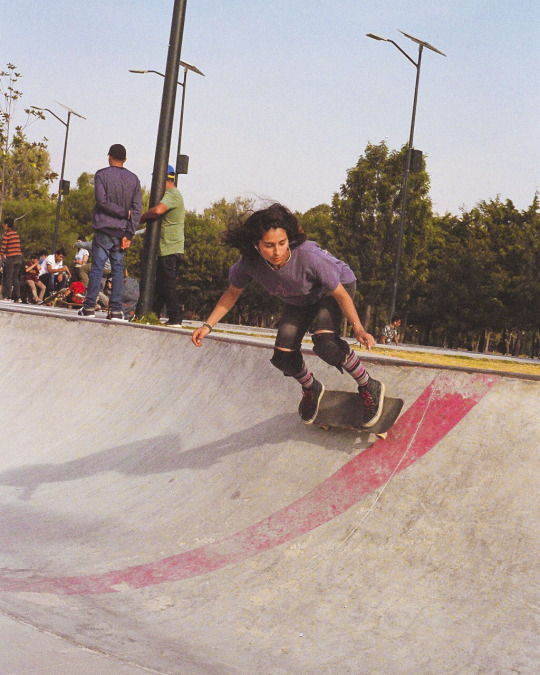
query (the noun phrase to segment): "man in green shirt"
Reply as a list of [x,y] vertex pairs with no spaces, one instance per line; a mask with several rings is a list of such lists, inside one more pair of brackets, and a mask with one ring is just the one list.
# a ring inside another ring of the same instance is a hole
[[175,170],[170,164],[168,168],[165,193],[158,204],[142,214],[140,223],[157,218],[161,218],[161,230],[157,266],[156,287],[154,301],[154,310],[159,317],[164,304],[167,306],[168,320],[165,326],[180,326],[182,321],[181,309],[177,287],[177,275],[184,258],[184,231],[185,209],[182,195],[175,185]]

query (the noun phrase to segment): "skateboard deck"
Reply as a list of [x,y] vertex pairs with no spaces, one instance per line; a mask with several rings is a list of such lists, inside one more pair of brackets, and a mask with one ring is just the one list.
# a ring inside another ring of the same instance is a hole
[[332,390],[326,390],[321,400],[319,410],[314,422],[320,427],[326,429],[330,428],[349,429],[385,437],[388,431],[398,418],[404,403],[403,399],[385,397],[381,416],[375,425],[367,428],[363,426],[363,401],[358,393]]

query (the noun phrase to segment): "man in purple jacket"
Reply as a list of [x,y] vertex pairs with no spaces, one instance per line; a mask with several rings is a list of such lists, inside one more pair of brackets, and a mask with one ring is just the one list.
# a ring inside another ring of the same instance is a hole
[[85,302],[78,314],[85,317],[95,317],[94,309],[101,282],[105,264],[108,258],[111,264],[112,284],[108,318],[119,320],[123,320],[122,305],[124,255],[139,224],[142,208],[142,194],[139,178],[123,166],[126,160],[126,148],[120,144],[112,144],[108,154],[109,166],[96,172],[94,179],[95,197],[96,202],[93,213],[92,263]]

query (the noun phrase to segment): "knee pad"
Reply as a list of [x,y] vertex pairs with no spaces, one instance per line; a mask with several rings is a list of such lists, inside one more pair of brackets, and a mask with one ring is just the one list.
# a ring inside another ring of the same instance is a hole
[[317,333],[312,335],[313,349],[317,356],[327,363],[339,369],[342,373],[342,365],[346,359],[350,351],[350,347],[348,343],[340,338],[336,333]]
[[300,351],[295,351],[291,352],[280,350],[275,348],[271,362],[277,369],[281,371],[287,376],[295,376],[301,372],[304,364],[304,360]]

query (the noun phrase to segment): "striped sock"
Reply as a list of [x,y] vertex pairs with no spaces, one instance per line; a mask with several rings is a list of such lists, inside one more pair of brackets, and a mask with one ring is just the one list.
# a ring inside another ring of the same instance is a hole
[[313,377],[312,373],[308,372],[307,368],[304,363],[302,370],[296,375],[293,376],[301,385],[305,389],[311,388],[313,385]]
[[355,352],[351,350],[345,362],[342,364],[344,369],[352,376],[360,387],[367,386],[369,379],[369,375]]

